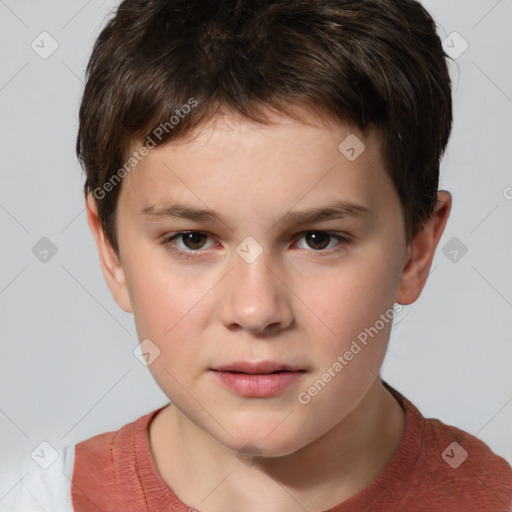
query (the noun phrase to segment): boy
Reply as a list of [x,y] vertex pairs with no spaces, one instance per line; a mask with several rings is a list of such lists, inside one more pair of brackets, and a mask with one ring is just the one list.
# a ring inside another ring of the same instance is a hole
[[396,309],[419,298],[450,212],[451,194],[438,190],[439,162],[448,141],[452,119],[450,80],[442,47],[429,14],[415,0],[301,0],[190,2],[175,0],[125,0],[98,38],[89,63],[76,150],[87,174],[85,189],[89,225],[96,240],[105,280],[122,310],[133,313],[148,369],[172,402],[119,429],[82,441],[64,460],[74,467],[65,506],[76,511],[312,511],[507,511],[511,510],[512,468],[480,440],[436,419],[425,419],[409,400],[379,377]]

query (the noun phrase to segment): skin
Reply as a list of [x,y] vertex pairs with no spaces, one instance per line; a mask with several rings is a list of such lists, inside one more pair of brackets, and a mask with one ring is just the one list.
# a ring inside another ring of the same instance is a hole
[[[232,114],[219,117],[200,127],[195,136],[155,148],[123,180],[116,213],[120,255],[115,254],[101,229],[93,196],[87,199],[88,221],[97,243],[103,274],[120,308],[134,314],[139,340],[150,339],[161,352],[148,369],[172,403],[156,416],[149,429],[151,451],[161,477],[184,503],[203,512],[256,511],[322,511],[341,503],[368,486],[389,461],[401,441],[406,417],[400,405],[383,386],[379,375],[392,327],[389,321],[347,365],[307,404],[299,403],[298,394],[307,390],[347,351],[356,337],[396,303],[409,305],[420,296],[451,208],[451,194],[440,190],[435,211],[408,245],[399,199],[385,171],[377,132],[371,129],[365,136],[340,124],[306,124],[272,113],[272,125],[262,126]],[[238,360],[254,361],[273,360],[306,369],[297,383],[271,398],[243,398],[219,384],[210,368]],[[366,206],[373,213],[367,218],[348,217],[298,225],[282,222],[284,213],[324,206],[337,199]],[[150,218],[140,213],[144,208],[179,201],[187,205],[214,210],[223,221]],[[355,161],[349,161],[337,147],[352,132],[367,146]],[[248,235],[255,239],[264,252],[249,264],[235,250]],[[167,242],[163,237],[186,229],[207,233],[189,245],[184,237]],[[303,232],[322,231],[350,237],[348,244],[328,236],[315,244]],[[190,250],[190,258],[179,257],[170,247]]]

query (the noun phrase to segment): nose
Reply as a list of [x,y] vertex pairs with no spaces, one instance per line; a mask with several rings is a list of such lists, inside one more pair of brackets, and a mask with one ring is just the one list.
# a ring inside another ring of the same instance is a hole
[[243,330],[257,334],[273,333],[285,329],[291,325],[294,319],[290,301],[292,293],[285,282],[278,268],[272,266],[264,251],[255,261],[248,263],[240,258],[226,278],[224,293],[225,300],[222,301],[220,315],[221,319],[227,328],[231,330]]

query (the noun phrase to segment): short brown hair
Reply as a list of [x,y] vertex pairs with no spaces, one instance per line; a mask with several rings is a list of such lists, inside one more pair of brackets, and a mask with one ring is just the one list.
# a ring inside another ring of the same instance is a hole
[[265,110],[294,116],[293,106],[304,106],[365,131],[369,126],[376,126],[380,131],[386,168],[401,201],[408,242],[416,234],[436,205],[440,161],[449,138],[452,122],[451,84],[446,57],[433,20],[419,2],[410,0],[124,0],[98,36],[86,72],[86,83],[79,114],[79,128],[76,145],[77,156],[86,173],[85,194],[94,193],[103,230],[115,251],[119,250],[115,226],[116,204],[121,185],[115,186],[128,170],[126,164],[129,149],[135,141],[151,140],[155,146],[183,137],[226,107],[254,121],[266,123]]

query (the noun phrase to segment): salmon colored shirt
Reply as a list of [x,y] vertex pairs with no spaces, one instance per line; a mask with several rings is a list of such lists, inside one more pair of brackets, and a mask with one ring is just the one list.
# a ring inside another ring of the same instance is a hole
[[[512,512],[512,468],[504,459],[493,453],[485,443],[458,428],[444,424],[437,419],[424,418],[415,406],[383,380],[384,385],[398,401],[406,413],[406,426],[400,443],[388,464],[365,489],[326,512]],[[73,507],[75,512],[188,512],[193,509],[182,503],[158,473],[150,451],[148,432],[149,423],[163,407],[126,425],[119,430],[98,435],[76,445],[71,491]]]

